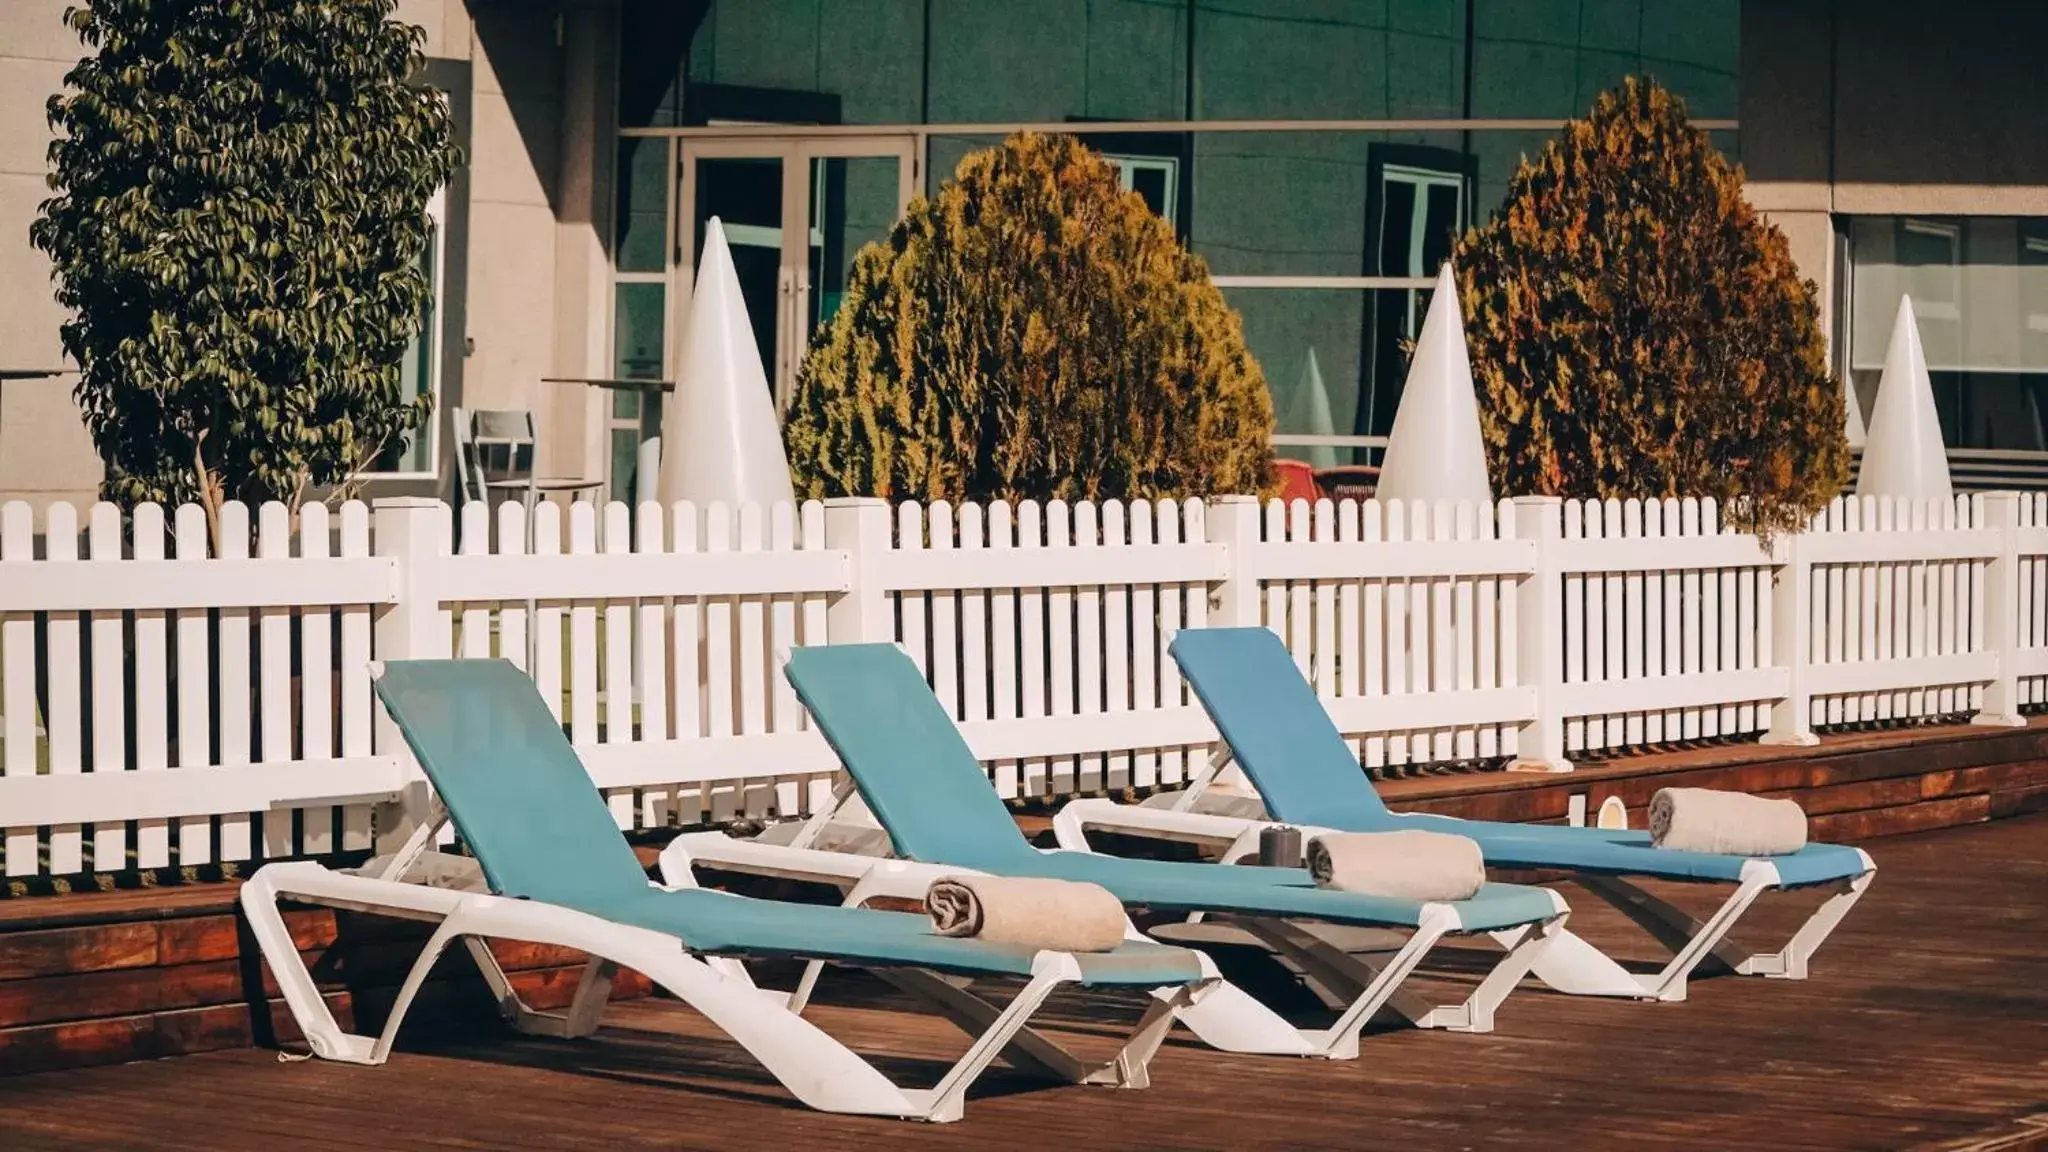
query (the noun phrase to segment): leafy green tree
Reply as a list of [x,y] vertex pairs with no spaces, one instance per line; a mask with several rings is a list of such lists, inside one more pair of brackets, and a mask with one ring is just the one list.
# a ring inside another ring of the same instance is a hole
[[1682,101],[1652,82],[1630,79],[1520,168],[1492,221],[1464,237],[1454,256],[1494,484],[1499,491],[1585,497],[1717,497],[1739,523],[1761,531],[1796,530],[1846,485],[1849,461],[1841,387],[1830,375],[1812,284],[1800,278],[1784,237],[1744,199],[1741,175],[1686,118]]
[[391,20],[395,0],[100,0],[65,14],[89,51],[47,109],[60,137],[50,148],[52,196],[31,228],[31,241],[54,259],[59,301],[72,311],[61,338],[82,373],[75,392],[105,468],[104,496],[119,503],[201,501],[212,516],[226,499],[304,501],[316,486],[349,486],[385,447],[427,418],[429,401],[401,393],[401,359],[430,299],[419,261],[431,237],[426,204],[459,163],[443,98],[411,80],[422,64],[420,30]]
[[1238,317],[1210,282],[1206,267],[1135,194],[1122,191],[1108,162],[1069,137],[1024,134],[967,158],[933,198],[918,198],[888,237],[858,253],[842,305],[809,350],[784,430],[797,488],[805,496],[867,495],[924,500],[1134,498],[1257,492],[1269,488],[1272,410],[1262,373],[1246,348]]

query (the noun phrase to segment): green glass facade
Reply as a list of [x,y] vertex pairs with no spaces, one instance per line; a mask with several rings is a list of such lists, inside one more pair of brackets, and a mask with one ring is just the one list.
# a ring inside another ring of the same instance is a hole
[[[620,125],[653,129],[754,122],[859,125],[918,132],[926,188],[945,178],[966,152],[998,141],[1007,125],[1153,121],[1195,124],[1193,129],[1088,134],[1085,139],[1126,166],[1126,180],[1176,225],[1225,286],[1273,388],[1283,436],[1373,436],[1385,433],[1425,294],[1414,287],[1233,283],[1233,278],[1418,278],[1433,275],[1457,230],[1485,217],[1502,196],[1520,157],[1541,147],[1552,131],[1413,124],[1394,130],[1273,130],[1242,121],[1562,119],[1584,113],[1599,92],[1629,75],[1649,74],[1685,96],[1696,118],[1731,120],[1737,115],[1740,0],[730,0],[696,4],[628,0],[622,14]],[[658,269],[668,224],[667,140],[621,139],[614,259],[621,274]],[[834,217],[808,221],[829,250],[834,227],[866,233],[897,209],[890,180],[843,181]],[[1353,448],[1336,444],[1287,447],[1322,464],[1354,460]],[[1727,130],[1716,137],[1731,152],[1738,140]]]

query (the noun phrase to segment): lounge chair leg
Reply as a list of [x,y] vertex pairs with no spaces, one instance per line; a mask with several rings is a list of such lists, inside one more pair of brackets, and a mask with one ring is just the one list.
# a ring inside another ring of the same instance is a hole
[[1149,1066],[1173,1025],[1181,1008],[1192,1001],[1197,993],[1183,986],[1158,991],[1138,1024],[1128,1037],[1124,1046],[1111,1061],[1086,1079],[1084,1083],[1105,1084],[1123,1088],[1138,1089],[1149,1087]]
[[433,967],[450,944],[465,934],[460,914],[455,914],[443,921],[429,938],[401,986],[384,1027],[372,1050],[370,1063],[381,1064],[386,1060],[407,1012]]
[[[1327,1005],[1340,1011],[1366,992],[1384,965],[1347,952],[1320,936],[1313,922],[1291,922],[1277,919],[1236,917],[1233,921],[1299,968]],[[1399,987],[1390,994],[1387,1005],[1412,1023],[1420,1025],[1436,1007],[1422,997]]]
[[1519,939],[1507,948],[1506,953],[1463,1004],[1438,1007],[1424,1020],[1416,1022],[1422,1027],[1439,1027],[1453,1031],[1484,1033],[1492,1031],[1496,1009],[1515,989],[1563,932],[1569,913],[1561,913],[1552,919],[1523,928]]
[[[1154,1001],[1118,1059],[1103,1065],[1085,1062],[1035,1029],[1020,1025],[1000,1054],[1011,1066],[1057,1081],[1079,1084],[1107,1084],[1140,1087],[1144,1084],[1127,1084],[1124,1069],[1134,1068],[1136,1077],[1142,1081],[1151,1051],[1139,1055],[1140,1038],[1149,1028],[1159,1032],[1150,1049],[1155,1050],[1172,1021],[1172,1006]],[[996,1025],[1003,1012],[995,1004],[932,973],[914,969],[884,969],[874,973],[892,985],[925,1001],[951,1022],[973,1037]]]
[[825,966],[822,961],[813,960],[806,963],[802,974],[796,988],[791,994],[787,1002],[788,1010],[801,1015],[815,991]]
[[[1438,1017],[1439,1010],[1401,987],[1430,950],[1458,924],[1455,912],[1445,905],[1428,905],[1415,932],[1383,966],[1351,956],[1304,930],[1303,926],[1269,918],[1232,917],[1235,922],[1302,967],[1314,979],[1351,1000],[1331,1027],[1320,1030],[1295,1030],[1300,1054],[1335,1059],[1356,1059],[1360,1033],[1381,1007],[1390,1006],[1419,1026],[1454,1027],[1464,1018]],[[1217,1040],[1234,1038],[1225,1033],[1212,1038],[1210,1029],[1183,1014],[1192,1029],[1213,1046],[1226,1047]],[[1233,1051],[1274,1051],[1270,1048],[1252,1049],[1229,1047]]]
[[[1614,997],[1643,1000],[1656,998],[1641,977],[1632,972],[1570,930],[1559,929],[1550,944],[1531,967],[1531,973],[1552,990],[1569,995]],[[1513,947],[1521,935],[1519,930],[1491,933],[1505,947]]]
[[596,1032],[608,1001],[617,966],[598,957],[590,957],[583,968],[569,1011],[564,1014],[534,1010],[521,999],[483,937],[464,937],[464,943],[499,1005],[500,1014],[511,1027],[524,1034],[569,1038],[585,1037]]
[[[923,1106],[923,1119],[935,1122],[949,1122],[959,1120],[963,1114],[965,1093],[972,1083],[1011,1042],[1012,1038],[1058,985],[1079,975],[1077,968],[1071,975],[1057,971],[1041,971],[1032,978],[933,1089],[924,1092],[910,1091],[903,1094]],[[1069,967],[1074,967],[1071,957],[1055,956]]]
[[1457,926],[1456,914],[1445,905],[1426,905],[1420,925],[1408,942],[1376,976],[1370,985],[1321,1036],[1331,1058],[1350,1059],[1357,1057],[1360,1033],[1380,1008],[1384,1006],[1446,932]]
[[1689,976],[1712,955],[1720,958],[1717,951],[1734,925],[1763,892],[1776,884],[1775,869],[1752,872],[1738,884],[1735,891],[1704,921],[1698,921],[1681,910],[1627,882],[1611,877],[1584,876],[1577,879],[1586,889],[1609,903],[1675,952],[1670,961],[1656,974],[1639,978],[1649,995],[1661,1001],[1678,1002],[1687,999]]
[[374,1038],[344,1031],[338,1024],[293,941],[278,906],[279,890],[270,869],[260,869],[241,887],[238,898],[264,960],[273,975],[304,1039],[314,1054],[323,1058],[359,1064],[374,1064],[382,1061],[373,1055]]
[[[1540,923],[1493,935],[1506,953],[1467,999],[1457,1004],[1437,1005],[1401,986],[1385,994],[1385,1004],[1417,1027],[1481,1033],[1492,1031],[1496,1009],[1563,934],[1568,915],[1561,907],[1557,915]],[[1317,924],[1264,920],[1244,925],[1302,969],[1312,979],[1349,1000],[1362,996],[1384,970],[1382,963],[1347,952],[1317,934]],[[1413,939],[1396,956],[1397,961],[1415,948]]]
[[1537,964],[1532,971],[1549,986],[1571,994],[1631,996],[1679,1002],[1687,998],[1689,978],[1710,955],[1735,973],[1795,979],[1804,978],[1811,957],[1860,898],[1875,875],[1873,868],[1845,881],[1778,953],[1752,954],[1727,940],[1733,926],[1763,892],[1779,886],[1776,869],[1766,862],[1752,861],[1733,893],[1703,922],[1631,883],[1613,877],[1585,876],[1575,878],[1587,891],[1605,900],[1675,952],[1672,958],[1658,973],[1637,976],[1568,931]]
[[1785,979],[1804,979],[1808,976],[1810,959],[1860,899],[1875,877],[1874,868],[1844,882],[1799,929],[1785,947],[1777,953],[1752,955],[1737,962],[1734,969],[1740,974]]

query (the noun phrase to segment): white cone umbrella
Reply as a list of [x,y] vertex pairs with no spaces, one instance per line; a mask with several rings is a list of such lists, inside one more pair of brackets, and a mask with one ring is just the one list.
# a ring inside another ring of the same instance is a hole
[[1887,496],[1923,499],[1952,497],[1953,492],[1939,420],[1910,297],[1902,297],[1866,434],[1866,443],[1856,490],[1858,496]]
[[708,222],[691,305],[681,340],[676,392],[668,398],[663,412],[658,498],[664,503],[688,499],[702,506],[718,500],[734,507],[751,501],[765,506],[794,497],[774,404],[721,222],[715,217]]
[[[1321,374],[1315,349],[1310,346],[1301,374],[1278,423],[1284,428],[1298,433],[1320,436],[1334,436],[1334,423],[1329,396]],[[1332,468],[1336,462],[1335,446],[1325,444],[1308,446],[1305,453],[1308,464],[1317,469]]]
[[1439,274],[1396,413],[1377,486],[1379,499],[1442,501],[1468,500],[1482,506],[1492,502],[1473,382],[1451,265],[1447,261]]

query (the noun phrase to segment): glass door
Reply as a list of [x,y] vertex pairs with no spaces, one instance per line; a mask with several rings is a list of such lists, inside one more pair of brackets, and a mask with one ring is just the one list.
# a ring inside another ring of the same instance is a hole
[[682,323],[708,220],[721,219],[768,381],[780,410],[788,404],[812,333],[834,315],[843,298],[853,259],[864,244],[885,237],[913,195],[917,178],[912,137],[877,137],[685,139],[679,149],[676,323]]

